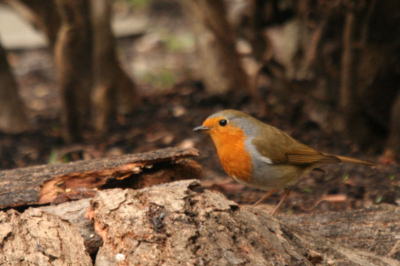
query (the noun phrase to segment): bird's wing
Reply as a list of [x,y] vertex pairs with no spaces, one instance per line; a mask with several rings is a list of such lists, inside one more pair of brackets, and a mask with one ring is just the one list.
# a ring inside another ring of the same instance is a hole
[[252,143],[256,148],[259,153],[263,156],[270,159],[273,164],[288,164],[303,165],[320,163],[323,164],[339,163],[342,161],[340,159],[332,155],[324,154],[306,145],[299,142],[292,138],[284,132],[274,128],[276,134],[282,135],[274,140],[272,140],[261,137],[257,137],[253,139]]
[[323,164],[329,164],[340,163],[341,161],[340,159],[332,155],[324,154],[321,153],[303,144],[305,146],[301,148],[294,148],[290,149],[286,152],[287,162],[289,164],[316,164],[314,163]]

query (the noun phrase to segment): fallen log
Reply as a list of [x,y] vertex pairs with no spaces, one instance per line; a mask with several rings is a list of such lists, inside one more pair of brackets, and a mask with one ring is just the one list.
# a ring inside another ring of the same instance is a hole
[[300,230],[304,230],[316,233],[321,236],[334,240],[336,244],[345,245],[352,249],[362,250],[366,252],[372,252],[378,255],[385,256],[389,256],[400,261],[400,208],[394,205],[383,204],[373,206],[363,209],[345,212],[338,212],[293,216],[280,216],[281,220],[292,229]]
[[85,219],[85,215],[90,205],[90,199],[83,199],[75,201],[67,202],[56,205],[49,206],[45,206],[38,208],[45,212],[58,216],[63,220],[67,221],[76,227],[79,231],[83,239],[85,247],[88,253],[92,254],[98,251],[99,247],[102,246],[103,242],[101,238],[94,230],[94,226],[92,221]]
[[84,245],[83,240],[78,231],[74,226],[55,215],[49,214],[37,208],[32,208],[27,210],[22,214],[12,210],[5,212],[0,211],[0,265],[32,265],[36,266],[51,265],[92,265],[92,259],[86,251]]
[[[181,265],[281,265],[400,265],[399,260],[394,260],[399,245],[396,241],[400,216],[400,208],[387,205],[349,212],[307,216],[282,216],[275,218],[261,208],[238,205],[219,193],[208,191],[201,193],[194,192],[193,188],[201,184],[196,180],[187,180],[159,185],[138,190],[126,189],[110,189],[99,192],[95,198],[68,202],[53,206],[45,206],[27,210],[22,215],[10,209],[7,213],[0,212],[0,245],[4,251],[0,256],[0,263],[9,264],[11,258],[21,262],[14,265],[24,265],[23,261],[29,259],[32,265],[42,265],[30,256],[22,261],[22,255],[11,257],[11,247],[22,241],[27,251],[40,244],[39,255],[49,265],[56,265],[61,259],[70,265],[90,265],[85,263],[86,253],[77,253],[68,249],[72,242],[84,242],[87,250],[94,256],[96,265],[138,264],[155,265]],[[50,230],[53,235],[63,239],[50,240],[47,234],[41,237],[25,235],[39,233],[29,228],[36,228],[40,224],[40,231]],[[376,244],[386,239],[387,245],[393,247],[389,254],[380,252]],[[64,251],[83,257],[80,264],[76,264],[73,257],[64,256]],[[379,232],[379,238],[372,239],[364,236]],[[85,212],[88,219],[83,218]],[[351,238],[347,234],[355,234]],[[66,245],[59,241],[67,241]],[[83,244],[75,244],[82,248]],[[72,231],[71,226],[77,228]],[[64,238],[67,231],[68,237]]]
[[[345,212],[338,212],[296,216],[292,215],[288,216],[283,215],[277,217],[280,221],[289,227],[291,231],[302,230],[307,231],[313,234],[324,237],[340,245],[345,244],[348,248],[361,250],[383,256],[388,256],[400,261],[400,243],[399,239],[400,213],[400,208],[393,205],[383,204],[364,209]],[[93,221],[87,220],[84,216],[90,205],[90,199],[83,199],[76,201],[68,202],[57,205],[51,206],[40,207],[40,210],[60,216],[62,219],[67,220],[79,229],[84,240],[86,248],[89,253],[94,253],[102,246],[103,242],[101,238],[94,230]],[[309,259],[313,261],[321,260],[323,253],[311,253]],[[171,188],[174,184],[183,187],[188,184],[184,182],[170,183],[157,186]],[[270,213],[270,210],[265,208],[262,205],[254,210]],[[196,186],[197,182],[192,182],[192,187]]]
[[131,188],[140,188],[166,182],[191,178],[200,178],[202,174],[201,168],[196,162],[185,160],[187,158],[198,156],[199,152],[195,149],[168,148],[146,153],[128,155],[117,157],[74,162],[70,163],[39,166],[12,170],[0,171],[0,209],[10,207],[51,203],[59,203],[74,199],[93,197],[98,189],[118,187]]
[[[205,193],[197,193],[189,188],[198,185],[198,181],[187,180],[138,190],[118,189],[100,191],[92,200],[87,217],[94,221],[95,229],[104,242],[96,257],[95,265],[131,265],[138,263],[149,265],[312,265],[325,265],[400,265],[397,260],[354,248],[325,237],[286,225],[261,209],[250,207],[240,207],[235,203],[226,199],[222,194],[205,190]],[[391,225],[377,223],[376,231],[382,226]]]

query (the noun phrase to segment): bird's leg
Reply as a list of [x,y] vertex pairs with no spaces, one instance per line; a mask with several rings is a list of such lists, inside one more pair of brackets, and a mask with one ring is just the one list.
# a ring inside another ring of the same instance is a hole
[[276,189],[273,189],[271,190],[262,198],[255,203],[253,207],[255,207],[261,203],[276,191]]
[[272,216],[276,216],[275,215],[282,204],[289,195],[291,192],[291,188],[284,188],[285,194],[284,196],[280,201],[272,214]]

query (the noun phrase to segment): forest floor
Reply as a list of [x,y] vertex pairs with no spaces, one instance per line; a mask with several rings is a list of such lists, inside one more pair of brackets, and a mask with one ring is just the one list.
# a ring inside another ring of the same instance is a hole
[[[141,103],[132,114],[119,117],[104,140],[95,140],[93,132],[88,127],[85,131],[84,140],[81,144],[67,145],[62,141],[59,118],[61,110],[59,93],[51,53],[46,49],[15,50],[9,51],[8,58],[20,87],[20,93],[27,107],[29,117],[34,127],[31,131],[17,135],[0,134],[0,170],[44,164],[149,151],[160,148],[175,146],[182,147],[195,147],[201,151],[201,156],[195,159],[203,166],[204,174],[202,182],[204,188],[220,191],[229,198],[241,204],[251,204],[263,196],[265,192],[245,187],[231,180],[223,170],[210,136],[192,131],[195,126],[201,125],[204,119],[215,112],[224,109],[235,109],[244,111],[254,115],[257,109],[249,97],[239,93],[234,93],[227,96],[208,96],[199,77],[199,67],[195,54],[194,39],[182,20],[164,20],[160,14],[153,14],[154,20],[142,37],[127,37],[118,39],[120,57],[127,72],[134,78],[141,96]],[[281,213],[290,215],[302,213],[336,211],[361,208],[375,204],[385,203],[400,204],[400,166],[379,166],[372,168],[348,165],[323,166],[327,173],[313,173],[301,179],[293,188],[293,192],[281,208]],[[296,114],[299,107],[295,104],[274,102],[272,118],[259,117],[264,121],[285,131],[295,138],[323,152],[350,156],[377,162],[380,154],[361,150],[342,132],[325,132],[316,123],[298,118]],[[283,195],[283,191],[278,191],[264,202],[272,209]],[[260,89],[265,97],[274,98],[274,92],[265,88]]]

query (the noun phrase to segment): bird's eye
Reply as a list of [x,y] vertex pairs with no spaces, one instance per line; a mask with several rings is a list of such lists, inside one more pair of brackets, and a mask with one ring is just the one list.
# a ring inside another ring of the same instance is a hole
[[219,121],[219,125],[222,126],[228,125],[227,124],[227,120],[223,119]]

